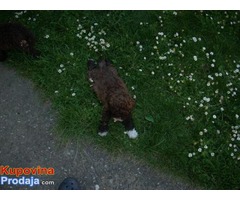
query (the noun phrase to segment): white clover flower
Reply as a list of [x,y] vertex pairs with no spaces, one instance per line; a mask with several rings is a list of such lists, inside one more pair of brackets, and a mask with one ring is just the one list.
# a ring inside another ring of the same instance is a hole
[[150,73],[153,75],[156,73],[153,71]]
[[177,14],[176,10],[175,12],[174,10],[173,15],[175,15],[176,17]]
[[165,56],[160,56],[159,59],[162,60],[166,60],[168,58]]
[[202,137],[203,134],[202,130],[201,132],[200,130],[199,135],[201,135]]
[[238,119],[239,117],[238,113],[237,115],[236,113],[235,118]]
[[206,115],[208,115],[208,112],[203,113]]
[[190,153],[188,155],[189,158],[193,157],[193,155],[194,154]]
[[163,32],[159,32],[158,35],[163,36],[165,34]]
[[210,52],[210,55],[214,55],[214,53],[212,52]]
[[58,69],[58,73],[62,73],[62,70],[60,69]]
[[142,72],[142,69],[139,69],[140,72]]
[[209,79],[214,80],[214,78],[210,75],[208,75],[208,77]]
[[74,53],[72,52],[71,51],[70,56],[74,56]]
[[210,102],[210,98],[206,97],[203,97],[203,100],[207,102]]
[[213,153],[212,151],[211,156],[214,157],[215,155],[214,151]]
[[101,37],[100,42],[101,44],[105,44],[105,40],[102,38]]
[[57,90],[53,93],[58,94],[60,92]]
[[217,134],[220,134],[220,130],[217,130]]
[[174,37],[178,37],[179,35],[177,31],[174,35]]
[[211,67],[215,67],[215,63],[214,65],[212,62]]
[[207,129],[202,130],[206,133],[207,131],[208,133]]
[[48,34],[43,37],[47,39],[50,37],[50,36]]
[[187,122],[189,120],[194,121],[193,115],[189,115],[191,116],[186,117]]
[[224,108],[222,107],[219,109],[222,111],[224,111]]
[[64,66],[64,64],[60,64],[60,68],[63,68]]
[[72,96],[76,96],[76,93],[72,93]]
[[216,119],[218,117],[215,115],[213,115],[213,118]]
[[198,152],[202,152],[202,148],[198,148]]
[[197,42],[197,38],[195,37],[192,38],[194,42]]
[[239,69],[238,69],[234,70],[235,75],[237,73],[239,73]]
[[208,146],[206,145],[205,144],[204,149],[208,149]]
[[198,60],[197,56],[193,56],[194,61],[197,61]]

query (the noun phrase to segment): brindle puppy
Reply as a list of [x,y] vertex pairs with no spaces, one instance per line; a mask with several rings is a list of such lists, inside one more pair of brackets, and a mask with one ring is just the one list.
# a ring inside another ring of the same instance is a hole
[[135,129],[131,113],[134,107],[135,103],[134,99],[130,95],[126,86],[123,81],[118,75],[116,70],[109,61],[101,60],[96,64],[93,60],[89,60],[87,64],[88,68],[88,77],[97,96],[103,105],[102,119],[101,119],[98,131],[100,136],[106,136],[108,132],[108,127],[109,121],[112,117],[116,121],[121,121],[125,128],[125,133],[131,138],[135,138],[139,135]]
[[14,49],[23,51],[24,52],[31,55],[35,58],[39,56],[40,52],[39,51],[35,49],[35,38],[31,31],[27,29],[27,28],[20,24],[14,23],[6,23],[4,24],[0,24],[0,61],[4,61],[7,59],[7,55],[8,51],[14,50]]

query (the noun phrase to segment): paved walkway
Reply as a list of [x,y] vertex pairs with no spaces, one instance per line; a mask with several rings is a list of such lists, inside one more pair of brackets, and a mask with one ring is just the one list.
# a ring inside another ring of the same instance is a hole
[[0,64],[0,165],[14,167],[53,167],[55,170],[55,175],[49,176],[37,176],[41,181],[46,180],[50,180],[54,181],[54,185],[40,185],[31,187],[27,186],[4,185],[0,185],[0,189],[56,189],[63,179],[69,176],[77,178],[84,189],[195,189],[195,187],[186,183],[175,177],[160,172],[153,169],[145,163],[141,162],[129,155],[115,156],[111,155],[103,149],[87,141],[78,141],[62,143],[58,135],[53,133],[55,119],[55,115],[49,102],[44,102],[40,96],[39,92],[34,86],[31,81],[25,79],[12,70]]

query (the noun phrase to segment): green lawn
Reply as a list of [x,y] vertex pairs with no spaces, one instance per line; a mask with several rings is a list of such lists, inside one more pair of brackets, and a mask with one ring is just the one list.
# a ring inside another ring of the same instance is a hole
[[[44,92],[47,98],[51,99],[54,107],[59,114],[58,131],[67,137],[89,137],[112,152],[122,153],[128,152],[145,159],[156,167],[160,167],[186,178],[193,180],[198,184],[207,189],[240,189],[240,100],[239,96],[240,84],[240,11],[234,11],[89,11],[42,11],[12,12],[1,11],[1,21],[15,21],[22,22],[34,32],[38,40],[37,47],[42,53],[42,58],[35,60],[18,52],[12,52],[7,64],[15,68],[34,81]],[[110,124],[110,134],[103,138],[96,134],[101,112],[101,106],[90,88],[86,75],[87,68],[86,63],[88,58],[97,59],[101,56],[111,59],[136,100],[137,104],[133,114],[137,130],[140,134],[138,139],[132,140],[123,134],[123,127],[119,124]]]

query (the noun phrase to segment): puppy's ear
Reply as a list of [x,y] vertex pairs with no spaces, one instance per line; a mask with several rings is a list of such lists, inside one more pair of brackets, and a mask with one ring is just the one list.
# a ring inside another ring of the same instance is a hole
[[89,59],[87,63],[88,70],[91,70],[97,67],[97,66],[94,60],[93,59]]

